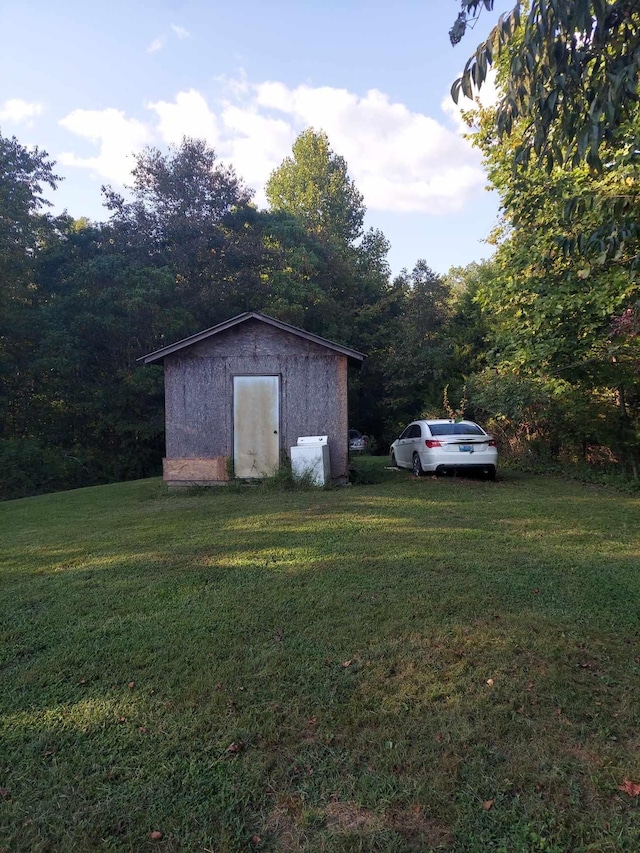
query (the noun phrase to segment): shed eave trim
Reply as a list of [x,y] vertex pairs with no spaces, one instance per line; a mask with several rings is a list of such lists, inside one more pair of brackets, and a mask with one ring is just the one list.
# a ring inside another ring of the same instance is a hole
[[140,363],[149,364],[161,361],[167,356],[198,343],[210,337],[251,319],[255,319],[280,329],[347,356],[360,366],[367,356],[355,350],[328,340],[309,332],[258,312],[246,312],[217,325],[159,349],[137,359]]

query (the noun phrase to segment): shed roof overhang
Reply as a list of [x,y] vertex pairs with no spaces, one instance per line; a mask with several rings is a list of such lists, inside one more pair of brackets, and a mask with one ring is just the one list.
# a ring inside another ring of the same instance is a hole
[[137,361],[146,364],[150,364],[162,362],[164,358],[245,322],[252,319],[257,320],[326,348],[340,354],[347,356],[350,363],[360,368],[366,356],[356,350],[328,340],[299,328],[259,312],[246,312],[224,322],[157,350],[137,359]]

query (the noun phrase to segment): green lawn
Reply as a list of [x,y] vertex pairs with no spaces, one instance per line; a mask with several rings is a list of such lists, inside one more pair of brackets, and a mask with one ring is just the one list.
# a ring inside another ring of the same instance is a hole
[[640,783],[640,500],[558,479],[506,473],[498,483],[411,477],[408,472],[382,472],[384,460],[364,459],[381,482],[331,491],[280,492],[248,487],[168,496],[157,479],[32,498],[0,505],[0,850],[5,851],[309,851],[505,851],[639,851],[640,799],[618,789],[625,779]]

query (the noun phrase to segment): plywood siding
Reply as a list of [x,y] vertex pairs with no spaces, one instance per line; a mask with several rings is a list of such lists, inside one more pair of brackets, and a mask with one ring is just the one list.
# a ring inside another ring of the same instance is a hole
[[224,482],[228,480],[227,461],[225,457],[218,457],[214,458],[199,458],[163,459],[163,472],[164,480],[170,483]]
[[167,457],[171,459],[228,457],[233,454],[233,375],[278,375],[281,380],[281,449],[288,451],[300,435],[328,434],[333,478],[340,479],[346,476],[348,467],[347,376],[347,357],[253,319],[165,359],[166,420]]

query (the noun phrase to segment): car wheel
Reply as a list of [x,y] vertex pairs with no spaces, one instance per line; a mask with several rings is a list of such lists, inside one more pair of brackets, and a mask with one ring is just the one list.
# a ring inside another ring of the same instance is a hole
[[392,450],[390,456],[390,466],[393,467],[398,467],[396,459],[395,454]]
[[412,469],[414,476],[419,477],[424,473],[418,453],[413,453],[413,460]]

